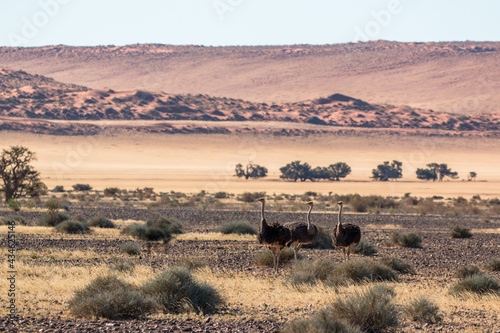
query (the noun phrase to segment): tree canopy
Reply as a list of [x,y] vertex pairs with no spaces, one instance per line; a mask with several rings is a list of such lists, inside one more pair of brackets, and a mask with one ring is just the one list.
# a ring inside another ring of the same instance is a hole
[[251,163],[247,164],[245,169],[244,170],[242,164],[237,164],[235,168],[235,174],[238,178],[245,177],[245,179],[254,178],[259,178],[266,177],[268,172],[267,168],[264,167],[256,164]]
[[404,163],[394,160],[390,164],[388,160],[382,163],[384,164],[379,164],[376,169],[372,169],[372,179],[378,181],[388,181],[391,179],[395,179],[402,178],[402,164]]
[[343,162],[339,162],[332,164],[327,167],[321,167],[319,166],[313,169],[308,163],[302,163],[299,161],[295,161],[288,163],[285,167],[280,168],[281,174],[280,178],[290,180],[296,181],[300,179],[301,181],[305,181],[308,179],[312,181],[319,180],[323,180],[338,181],[342,178],[344,178],[351,173],[351,168],[347,164]]
[[416,172],[418,179],[438,181],[443,181],[444,177],[448,177],[454,179],[458,178],[457,172],[453,172],[447,165],[448,164],[429,163],[426,168],[418,168]]

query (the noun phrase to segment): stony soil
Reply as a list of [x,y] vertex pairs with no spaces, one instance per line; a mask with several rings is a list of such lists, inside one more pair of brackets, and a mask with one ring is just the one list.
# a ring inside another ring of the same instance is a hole
[[[460,216],[456,217],[388,215],[346,214],[345,220],[359,225],[363,231],[363,237],[378,247],[379,252],[374,257],[375,261],[390,254],[404,259],[414,264],[416,274],[402,276],[401,281],[412,283],[423,281],[445,287],[455,280],[454,273],[458,267],[466,265],[481,265],[491,258],[500,256],[500,234],[476,232],[470,239],[452,239],[447,234],[456,225],[473,229],[495,229],[500,227],[500,217],[489,218],[489,222],[483,222],[481,216]],[[129,331],[208,332],[271,332],[280,330],[286,324],[286,317],[276,322],[264,321],[216,321],[209,317],[199,320],[192,319],[128,321],[99,321],[65,318],[37,318],[27,317],[14,324],[0,318],[0,331],[20,331],[67,332],[100,331],[125,332]],[[261,248],[255,241],[225,241],[177,240],[166,248],[160,248],[158,252],[146,253],[131,260],[137,264],[148,265],[159,271],[175,263],[183,256],[194,253],[213,268],[243,272],[255,275],[272,276],[270,269],[256,266],[255,255]],[[257,227],[260,216],[254,211],[200,211],[192,209],[150,209],[73,207],[69,213],[87,218],[99,215],[112,219],[133,220],[145,220],[156,216],[177,217],[186,232],[203,232],[212,231],[224,221],[245,220]],[[17,249],[39,250],[48,247],[69,250],[93,250],[97,255],[117,252],[121,244],[130,241],[123,237],[98,237],[94,235],[87,235],[76,238],[60,234],[46,235],[17,234]],[[457,309],[453,322],[444,324],[420,325],[410,322],[403,322],[395,331],[463,332],[471,331],[481,323],[477,329],[492,332],[500,331],[500,317],[484,311]],[[390,224],[401,226],[397,231],[418,233],[423,239],[421,248],[399,248],[383,246],[394,230],[383,227]],[[31,262],[36,265],[72,265],[85,266],[101,264],[114,265],[113,259],[96,256],[96,258],[57,260],[38,259]],[[332,250],[302,249],[307,258],[330,258],[339,263],[342,259],[341,251]],[[268,212],[267,220],[281,222],[304,219],[303,214]],[[336,215],[318,213],[312,216],[314,223],[330,231]],[[37,220],[43,213],[19,212],[30,225],[35,225]],[[290,266],[284,265],[279,275],[286,276]],[[500,279],[500,272],[488,272],[490,276]],[[0,247],[6,247],[6,239],[0,239]]]

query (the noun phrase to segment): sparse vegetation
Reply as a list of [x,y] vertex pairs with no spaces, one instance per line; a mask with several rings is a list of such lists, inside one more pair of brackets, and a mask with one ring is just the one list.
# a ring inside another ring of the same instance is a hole
[[[273,262],[274,258],[270,250],[264,249],[257,253],[255,260],[256,263],[261,266],[273,267]],[[290,262],[294,257],[294,252],[292,248],[286,247],[280,253],[279,259],[280,265]],[[297,259],[302,259],[303,255],[300,253],[297,254]]]
[[38,225],[41,226],[50,226],[54,227],[65,221],[70,219],[70,216],[64,213],[58,212],[54,214],[48,213],[42,216],[38,221]]
[[242,164],[237,164],[235,168],[235,175],[239,178],[245,177],[243,178],[247,179],[252,178],[255,178],[253,179],[266,177],[267,175],[268,170],[264,167],[256,164],[251,163],[247,164],[245,169],[244,170]]
[[369,242],[364,239],[361,239],[359,243],[355,246],[352,248],[353,252],[353,253],[362,255],[367,256],[371,256],[377,253],[378,251],[376,247],[376,246]]
[[477,274],[481,274],[479,267],[472,265],[474,266],[465,266],[461,267],[456,271],[455,276],[461,279]]
[[459,226],[455,226],[451,231],[450,233],[450,237],[455,238],[468,238],[472,237],[472,234],[468,228],[463,228]]
[[386,257],[382,258],[381,262],[385,265],[400,273],[407,274],[405,273],[411,274],[415,273],[414,267],[411,264],[404,260],[399,258],[393,257]]
[[88,226],[92,227],[107,228],[115,228],[115,224],[110,220],[101,216],[97,216],[89,220],[88,225]]
[[134,242],[129,242],[127,243],[123,244],[120,246],[120,250],[123,254],[124,253],[131,255],[139,255],[141,252],[140,245]]
[[69,302],[69,308],[71,313],[79,317],[92,318],[123,319],[136,319],[144,317],[149,313],[155,310],[156,306],[155,302],[150,297],[146,297],[133,285],[125,282],[112,275],[102,277],[95,278],[87,287],[77,291],[73,297]]
[[8,205],[7,205],[9,209],[16,212],[21,210],[21,205],[18,200],[12,198],[8,200]]
[[500,286],[498,281],[481,273],[477,273],[466,277],[461,280],[453,285],[450,290],[450,293],[455,296],[462,296],[468,293],[482,294],[491,293],[496,293],[500,295]]
[[207,264],[204,260],[197,256],[183,256],[185,257],[181,257],[178,261],[177,264],[179,267],[183,267],[191,271],[192,270],[198,269],[207,266]]
[[14,215],[8,215],[1,218],[0,219],[0,225],[26,225],[26,223],[24,219],[20,216]]
[[56,231],[61,233],[76,234],[82,234],[89,233],[90,231],[89,227],[84,223],[74,220],[65,220],[55,226]]
[[312,333],[360,333],[362,332],[360,328],[345,321],[338,321],[330,309],[323,309],[307,318],[294,320],[286,326],[282,332],[285,333],[305,333],[303,332]]
[[88,184],[76,184],[72,186],[74,191],[88,191],[92,190],[92,187]]
[[492,258],[486,263],[485,268],[490,271],[500,271],[500,257],[495,257],[497,258]]
[[256,235],[257,233],[255,229],[246,221],[233,221],[224,224],[217,228],[216,231],[225,234],[245,234]]
[[411,301],[405,306],[403,311],[407,318],[411,320],[416,321],[428,323],[434,323],[438,322],[442,320],[438,306],[424,297],[420,297]]
[[396,246],[414,248],[420,248],[422,240],[420,236],[414,233],[401,233],[395,232],[391,234],[389,245]]

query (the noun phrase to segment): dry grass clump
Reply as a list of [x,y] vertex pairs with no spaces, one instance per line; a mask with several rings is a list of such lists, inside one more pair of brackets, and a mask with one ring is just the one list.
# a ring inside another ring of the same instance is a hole
[[90,233],[90,229],[86,224],[76,220],[65,220],[65,221],[58,224],[54,227],[56,231],[61,233],[76,234],[85,234]]
[[471,293],[478,294],[485,294],[489,293],[500,294],[500,285],[498,281],[485,275],[481,273],[477,273],[466,277],[461,280],[452,286],[450,290],[450,293],[455,296],[463,296]]
[[317,260],[312,262],[308,261],[299,261],[295,263],[293,267],[290,275],[288,279],[289,283],[296,287],[305,284],[309,284],[311,285],[321,281],[325,282],[333,272],[336,266],[332,261],[328,260]]
[[171,239],[171,235],[168,231],[161,229],[157,227],[151,227],[145,224],[134,223],[134,224],[129,225],[122,229],[122,234],[127,234],[135,238],[143,240],[152,241],[156,241],[163,240],[163,242],[168,243]]
[[115,224],[110,220],[101,216],[97,216],[89,220],[88,225],[92,227],[107,228],[115,228]]
[[64,221],[69,220],[70,216],[66,214],[61,212],[56,212],[58,213],[48,213],[44,215],[39,219],[37,224],[40,226],[52,226],[52,227],[56,226]]
[[450,237],[455,238],[468,238],[472,237],[472,234],[468,228],[462,228],[458,226],[455,226],[451,231],[450,233]]
[[163,231],[172,235],[175,234],[181,234],[183,233],[182,228],[180,222],[175,218],[166,219],[168,218],[159,217],[161,218],[147,220],[146,222],[146,226],[150,228],[157,228]]
[[72,314],[80,317],[91,318],[124,319],[135,319],[144,317],[149,313],[155,310],[156,305],[152,298],[146,297],[133,285],[125,282],[112,275],[98,277],[83,289],[77,291],[73,297],[69,302],[69,308]]
[[390,242],[387,244],[391,246],[396,246],[414,248],[420,248],[422,240],[420,236],[414,233],[401,233],[395,232],[391,234]]
[[135,256],[140,254],[141,252],[140,245],[134,242],[127,242],[129,243],[122,244],[120,247],[120,252]]
[[257,231],[246,221],[233,221],[224,224],[220,226],[215,230],[223,234],[236,234],[240,235],[244,234],[255,235],[257,234]]
[[311,333],[362,333],[361,329],[357,326],[352,325],[345,321],[337,321],[332,312],[328,309],[323,309],[307,318],[294,320],[285,327],[282,332],[285,333],[302,333],[306,332]]
[[364,239],[361,239],[359,243],[355,246],[352,248],[353,252],[353,253],[362,255],[367,256],[371,256],[377,253],[378,251],[376,247],[376,246],[369,242]]
[[181,267],[187,268],[189,270],[194,270],[202,268],[206,266],[207,266],[207,264],[204,260],[197,256],[185,256],[181,258],[177,261],[177,265]]
[[500,257],[495,257],[497,258],[492,258],[486,263],[485,267],[487,270],[494,271],[500,271]]
[[403,312],[408,319],[415,321],[430,323],[440,322],[442,319],[438,306],[424,297],[420,297],[411,301],[403,308]]
[[14,215],[8,215],[1,218],[0,219],[0,225],[26,225],[26,223],[24,219],[20,216]]
[[161,308],[164,313],[180,313],[192,311],[206,313],[213,313],[223,304],[223,300],[219,293],[211,286],[205,283],[196,281],[187,268],[181,267],[175,267],[166,270],[145,283],[141,289],[144,294],[154,298]]
[[479,267],[472,265],[474,266],[465,266],[461,267],[456,271],[455,276],[458,278],[463,279],[470,276],[481,273]]
[[391,268],[397,272],[400,273],[406,274],[406,273],[410,274],[414,274],[415,273],[415,269],[414,268],[411,264],[406,261],[399,258],[393,257],[383,257],[381,261],[383,264]]
[[120,260],[116,262],[112,268],[112,270],[117,271],[123,273],[131,273],[134,271],[135,267],[135,263],[131,261],[127,260]]
[[[263,249],[259,252],[258,252],[255,258],[255,261],[258,265],[263,266],[273,267],[274,262],[274,258],[271,252],[267,249]],[[287,247],[280,251],[279,261],[280,265],[290,262],[294,257],[294,252],[292,248]],[[303,256],[301,253],[297,253],[297,259],[299,260],[303,258]]]

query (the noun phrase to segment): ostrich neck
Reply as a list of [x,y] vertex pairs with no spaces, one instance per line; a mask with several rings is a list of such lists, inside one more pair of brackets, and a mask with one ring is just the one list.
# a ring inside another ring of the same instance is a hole
[[264,226],[262,225],[266,224],[265,218],[264,215],[264,202],[262,202],[261,211],[261,225]]
[[342,212],[343,207],[341,206],[340,205],[338,216],[338,224],[339,228],[342,228],[341,218]]
[[312,206],[310,206],[309,211],[307,217],[308,226],[308,230],[309,232],[312,228],[312,224],[310,218],[311,213],[312,209]]

